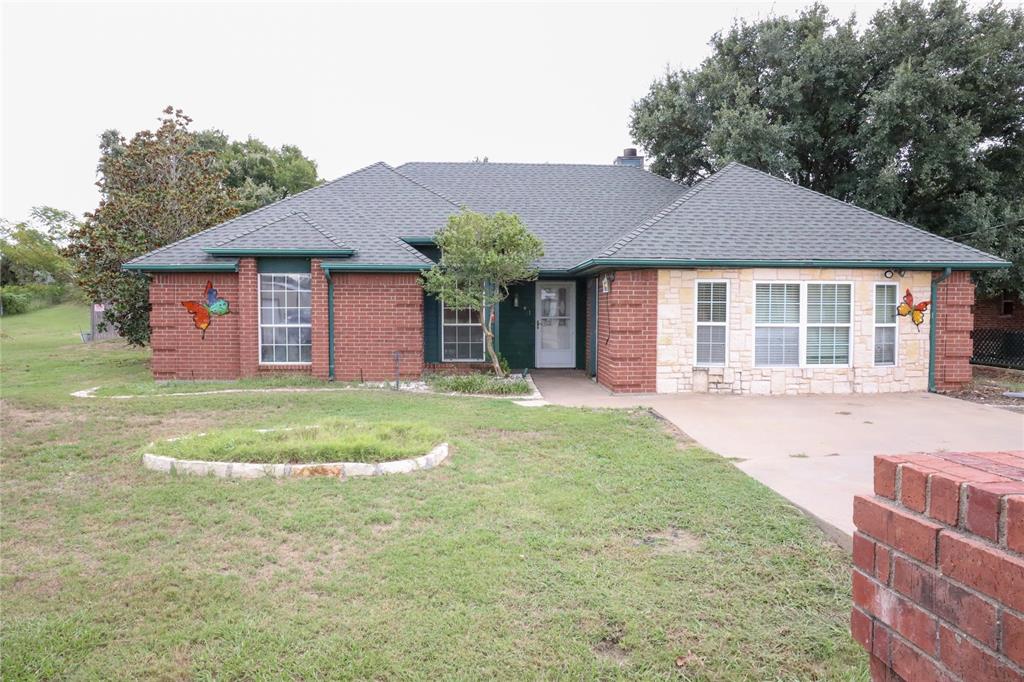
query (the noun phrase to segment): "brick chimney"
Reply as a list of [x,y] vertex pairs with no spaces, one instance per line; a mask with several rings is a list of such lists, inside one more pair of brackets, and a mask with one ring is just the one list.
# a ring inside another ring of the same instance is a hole
[[625,148],[622,155],[617,157],[613,162],[614,165],[621,166],[631,166],[640,168],[644,168],[644,157],[637,154],[637,148]]

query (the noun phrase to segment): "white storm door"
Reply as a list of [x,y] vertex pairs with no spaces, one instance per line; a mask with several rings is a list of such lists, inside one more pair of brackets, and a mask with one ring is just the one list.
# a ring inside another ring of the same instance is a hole
[[536,336],[535,340],[536,356],[536,368],[570,368],[575,366],[575,282],[536,282]]

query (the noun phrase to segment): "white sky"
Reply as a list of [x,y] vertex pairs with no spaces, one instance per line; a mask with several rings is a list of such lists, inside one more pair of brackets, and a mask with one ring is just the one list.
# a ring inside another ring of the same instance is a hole
[[[218,127],[235,139],[253,135],[272,145],[295,144],[318,163],[321,177],[330,179],[379,160],[395,165],[412,160],[463,161],[486,155],[493,161],[608,163],[631,142],[628,131],[629,107],[668,66],[693,68],[708,54],[707,43],[713,32],[727,28],[735,17],[754,18],[795,12],[804,2],[694,2],[651,4],[289,4],[5,3],[0,18],[2,34],[2,162],[0,218],[22,219],[33,205],[49,205],[80,213],[95,208],[99,197],[94,184],[99,133],[113,127],[127,135],[153,126],[166,104],[185,109],[198,129]],[[845,17],[852,9],[865,21],[882,2],[829,2],[835,15]]]

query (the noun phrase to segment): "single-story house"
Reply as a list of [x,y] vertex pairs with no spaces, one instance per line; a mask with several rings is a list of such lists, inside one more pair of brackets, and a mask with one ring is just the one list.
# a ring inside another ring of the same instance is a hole
[[131,260],[123,268],[150,276],[152,370],[156,379],[228,379],[274,372],[302,372],[327,380],[350,381],[417,377],[427,371],[463,371],[486,366],[478,313],[449,309],[423,292],[418,276],[439,256],[432,237],[459,208],[516,213],[544,244],[539,280],[516,286],[497,312],[497,346],[512,368],[578,368],[615,392],[714,392],[772,394],[879,392],[951,388],[970,379],[973,288],[970,271],[1008,266],[999,258],[735,163],[690,188],[643,170],[641,158],[629,149],[611,165],[500,163],[377,163],[226,222]]

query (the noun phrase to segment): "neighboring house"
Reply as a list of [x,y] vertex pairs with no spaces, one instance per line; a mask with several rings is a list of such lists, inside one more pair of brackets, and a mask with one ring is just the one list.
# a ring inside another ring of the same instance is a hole
[[[512,368],[578,367],[618,393],[702,391],[767,394],[875,392],[919,390],[952,388],[970,379],[972,271],[1007,266],[998,258],[734,163],[690,188],[642,170],[642,159],[628,151],[612,165],[468,163],[408,163],[395,169],[381,162],[262,208],[130,261],[123,267],[151,275],[153,374],[158,379],[233,378],[288,370],[336,380],[380,380],[484,366],[484,350],[477,312],[449,310],[423,293],[418,276],[438,256],[431,237],[458,208],[516,213],[545,244],[538,282],[516,286],[497,313],[497,344]],[[208,279],[231,308],[201,333],[181,302],[200,299]],[[916,303],[933,300],[919,327],[895,312],[907,289]]]
[[1024,369],[1024,305],[1018,297],[1010,294],[977,301],[974,308],[973,351],[972,361],[977,364]]

